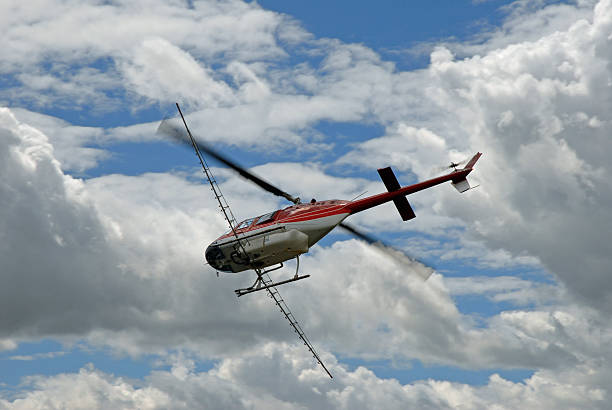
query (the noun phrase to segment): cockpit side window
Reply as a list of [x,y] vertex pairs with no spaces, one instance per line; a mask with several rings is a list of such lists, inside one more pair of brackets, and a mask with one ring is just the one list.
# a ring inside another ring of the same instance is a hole
[[272,221],[277,211],[273,211],[273,212],[268,213],[261,216],[259,218],[257,221],[257,225]]
[[246,228],[250,226],[254,220],[256,218],[251,218],[246,220],[245,220],[238,225],[235,229],[238,230]]

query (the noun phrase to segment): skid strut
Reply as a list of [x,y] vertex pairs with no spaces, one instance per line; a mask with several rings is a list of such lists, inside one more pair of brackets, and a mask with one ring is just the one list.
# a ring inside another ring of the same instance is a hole
[[271,283],[266,285],[264,280],[262,276],[259,276],[254,286],[248,288],[236,289],[235,292],[238,297],[251,293],[258,291],[267,289],[273,286],[277,286],[288,283],[303,279],[310,277],[310,275],[305,275],[301,276],[297,276],[287,280],[281,281],[275,283]]
[[282,263],[278,266],[262,271],[255,269],[257,274],[257,278],[252,286],[245,288],[236,289],[235,292],[238,297],[251,293],[258,291],[267,289],[272,286],[277,286],[288,283],[303,279],[310,277],[309,275],[298,276],[299,268],[299,255],[295,257],[297,262],[296,271],[294,277],[290,279],[277,282],[273,283],[269,280],[270,283],[265,283],[263,275],[268,273],[279,269],[283,267]]

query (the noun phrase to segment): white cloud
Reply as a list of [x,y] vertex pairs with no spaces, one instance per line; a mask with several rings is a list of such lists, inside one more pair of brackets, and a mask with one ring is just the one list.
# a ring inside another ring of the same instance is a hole
[[[452,190],[439,188],[428,191],[428,213],[451,218],[450,226],[465,229],[463,243],[475,240],[484,241],[488,248],[508,251],[514,257],[531,257],[541,261],[545,268],[560,278],[571,296],[607,312],[612,308],[612,291],[607,281],[610,250],[605,236],[610,229],[610,186],[605,177],[609,172],[609,100],[610,52],[608,44],[612,7],[609,1],[600,1],[595,8],[591,21],[580,19],[559,30],[530,41],[518,42],[458,61],[454,60],[451,53],[440,48],[432,54],[432,64],[428,69],[414,75],[424,86],[416,87],[414,78],[409,84],[414,96],[405,98],[406,103],[422,98],[425,106],[438,105],[438,117],[428,117],[422,127],[406,126],[405,118],[395,118],[384,136],[360,144],[343,158],[343,162],[389,164],[401,169],[409,169],[422,178],[429,176],[427,171],[441,162],[459,159],[477,151],[485,152],[472,177],[482,186],[459,200]],[[568,16],[569,6],[547,9],[548,13]],[[444,144],[432,145],[432,139],[422,140],[425,134],[442,138]]]
[[461,161],[469,154],[460,153],[448,148],[444,138],[425,128],[415,128],[401,122],[387,131],[387,135],[379,138],[372,139],[360,144],[352,151],[337,160],[338,164],[354,164],[371,168],[380,168],[392,165],[399,171],[411,171],[420,176],[426,176],[433,177],[432,172],[438,167],[448,164],[452,161]]
[[489,408],[512,409],[519,407],[527,409],[554,408],[562,409],[585,408],[606,409],[608,389],[603,379],[608,374],[599,367],[578,367],[561,373],[539,372],[520,383],[511,382],[494,373],[485,385],[476,387],[460,383],[426,380],[404,385],[392,379],[382,379],[362,366],[351,371],[330,361],[335,377],[333,381],[320,371],[311,369],[311,359],[299,349],[281,345],[266,345],[241,357],[223,360],[213,369],[207,372],[196,372],[190,360],[179,357],[175,359],[171,370],[152,371],[143,381],[133,381],[106,374],[89,366],[75,373],[47,377],[41,376],[29,377],[26,382],[30,389],[11,399],[0,399],[0,405],[8,409],[34,408],[42,406],[77,408],[184,408],[204,407],[210,409],[243,408],[264,409],[268,408],[291,409],[315,408],[320,409],[359,409],[382,408],[390,409],[419,408],[429,409],[452,408],[481,409]]
[[[77,126],[22,110],[18,115],[48,132],[50,139],[1,111],[0,260],[1,310],[13,314],[0,317],[0,348],[11,349],[20,340],[48,337],[78,339],[132,353],[165,352],[169,345],[221,360],[218,370],[203,375],[181,368],[151,375],[148,390],[90,369],[77,374],[34,379],[35,391],[23,394],[23,408],[39,399],[66,405],[109,399],[103,406],[145,407],[182,397],[186,407],[200,399],[197,390],[210,383],[223,393],[204,390],[212,408],[232,404],[246,407],[287,406],[369,407],[387,398],[392,406],[487,408],[497,406],[536,408],[602,407],[608,392],[611,291],[608,278],[610,217],[609,151],[612,3],[605,1],[549,6],[527,15],[521,1],[503,30],[476,47],[436,48],[429,69],[403,74],[364,46],[314,40],[291,19],[242,2],[196,2],[192,10],[180,3],[96,4],[40,2],[37,7],[3,2],[0,71],[23,82],[4,91],[1,98],[44,105],[75,102],[81,107],[97,100],[108,107],[113,87],[131,95],[130,110],[180,97],[190,100],[191,122],[208,139],[264,149],[330,143],[311,128],[322,120],[383,124],[386,135],[358,145],[339,162],[388,165],[424,178],[432,167],[481,151],[485,153],[473,175],[483,186],[461,198],[451,189],[437,189],[413,198],[418,207],[415,223],[400,229],[393,207],[381,208],[355,218],[360,225],[381,230],[416,229],[437,235],[421,247],[444,258],[477,258],[481,266],[543,265],[562,284],[544,285],[518,279],[445,279],[436,273],[426,285],[410,277],[411,266],[400,266],[355,241],[338,242],[329,248],[315,248],[302,262],[312,279],[285,291],[314,343],[339,355],[375,359],[412,359],[471,368],[520,367],[540,369],[524,383],[512,383],[495,376],[482,388],[437,380],[403,386],[392,380],[381,381],[365,368],[343,372],[327,354],[344,385],[325,391],[319,370],[272,344],[294,339],[266,298],[233,299],[231,290],[248,279],[239,275],[216,279],[212,270],[202,267],[202,247],[226,228],[206,190],[177,174],[111,175],[82,182],[64,175],[62,169],[85,170],[104,158],[105,152],[84,146],[94,142],[154,140],[152,123],[108,130]],[[331,176],[320,165],[280,163],[257,166],[256,171],[289,190],[300,175],[309,175],[296,190],[302,196],[351,196],[381,188],[379,181]],[[518,309],[483,319],[484,328],[458,310],[451,296],[479,291],[494,302],[512,301]],[[241,212],[265,212],[272,200],[229,175],[222,186]],[[322,64],[276,65],[291,51],[280,39],[322,57]],[[262,373],[293,381],[297,399],[277,393]],[[83,402],[70,402],[72,385],[81,385]],[[171,81],[177,71],[188,73],[189,82]],[[441,239],[455,239],[457,244],[437,251]],[[261,357],[243,354],[252,347]]]
[[[15,78],[17,84],[3,91],[4,98],[8,97],[13,101],[30,101],[39,106],[60,105],[76,109],[75,105],[88,105],[94,100],[98,110],[101,104],[112,110],[111,101],[117,106],[120,102],[116,94],[126,95],[126,91],[156,101],[176,98],[177,94],[195,101],[198,92],[202,97],[211,94],[212,100],[227,93],[226,86],[200,76],[206,72],[188,55],[174,45],[189,49],[194,56],[208,58],[214,61],[219,58],[246,61],[265,58],[282,57],[285,53],[277,43],[276,32],[283,38],[297,40],[306,36],[293,21],[278,14],[262,10],[258,5],[238,1],[224,2],[196,2],[191,10],[185,2],[148,1],[101,4],[94,2],[61,2],[50,0],[42,1],[24,7],[20,2],[3,2],[0,11],[3,21],[0,39],[0,71]],[[179,86],[191,79],[196,81],[192,88]],[[212,102],[205,97],[200,103]],[[286,28],[280,30],[281,22]]]
[[[444,201],[441,210],[452,215],[474,219],[477,235],[514,253],[527,252],[539,258],[550,271],[558,275],[571,293],[589,304],[608,310],[610,306],[610,288],[606,285],[608,250],[602,235],[608,231],[609,188],[603,177],[608,165],[600,153],[609,151],[608,141],[600,136],[600,131],[568,120],[578,113],[585,113],[586,117],[608,118],[601,111],[606,99],[599,91],[602,77],[608,77],[606,62],[610,57],[599,51],[605,42],[600,33],[609,29],[610,3],[601,1],[596,9],[592,25],[585,21],[578,21],[565,32],[557,32],[531,43],[516,44],[481,57],[433,65],[431,69],[435,79],[445,88],[439,101],[445,110],[456,113],[461,126],[470,137],[470,144],[483,150],[486,154],[478,165],[483,186],[475,193],[479,200],[467,206]],[[572,68],[571,77],[567,73],[568,61]],[[509,123],[499,128],[500,118]]]
[[[275,30],[283,19],[281,15],[263,10],[256,5],[237,1],[223,2],[195,2],[192,9],[180,1],[163,2],[159,1],[119,2],[108,4],[40,0],[35,7],[26,7],[18,2],[3,2],[4,34],[3,39],[8,48],[3,51],[3,68],[12,69],[28,64],[38,63],[46,58],[51,50],[57,53],[55,59],[72,63],[84,57],[90,60],[109,54],[117,56],[120,50],[131,50],[125,47],[139,44],[144,37],[159,36],[195,49],[199,56],[213,56],[223,53],[242,59],[258,59],[284,54],[275,41]],[[78,36],[73,35],[75,28],[81,28]]]
[[95,127],[74,126],[58,118],[37,113],[22,109],[13,109],[11,110],[17,119],[22,122],[30,125],[44,132],[53,146],[54,150],[54,155],[60,163],[62,170],[73,170],[79,172],[95,167],[100,161],[109,157],[109,153],[100,148],[95,148],[88,146],[101,137],[105,132],[103,129]]
[[593,13],[593,9],[598,0],[577,0],[565,2],[557,2],[545,0],[529,1],[520,0],[511,2],[502,8],[503,12],[510,13],[500,27],[493,27],[491,31],[484,31],[476,35],[473,40],[465,43],[457,43],[451,42],[445,44],[463,56],[471,56],[477,54],[483,55],[497,49],[501,49],[514,44],[530,41],[536,41],[544,36],[559,32],[567,31],[577,20],[591,20]]
[[[230,355],[269,340],[294,340],[278,313],[266,298],[241,298],[237,304],[231,290],[250,280],[243,275],[225,275],[218,280],[211,269],[202,267],[202,252],[206,244],[226,229],[206,189],[182,179],[179,175],[147,174],[137,177],[111,175],[82,182],[63,175],[43,134],[16,122],[6,110],[3,115],[4,131],[11,145],[5,145],[5,166],[12,170],[5,180],[4,206],[5,224],[0,232],[12,238],[11,247],[4,249],[2,281],[18,287],[27,278],[27,292],[7,293],[2,300],[4,310],[16,313],[1,326],[5,336],[25,338],[56,336],[75,339],[83,336],[96,345],[109,345],[132,354],[163,351],[169,346],[183,346],[209,358]],[[469,317],[459,314],[440,276],[434,274],[426,284],[409,273],[420,266],[415,261],[404,266],[357,241],[338,242],[329,248],[316,247],[303,259],[302,268],[314,278],[298,287],[282,288],[312,339],[343,354],[368,358],[417,357],[424,361],[465,366],[557,366],[575,361],[572,351],[516,337],[509,333],[504,319],[493,319],[491,328],[474,329]],[[237,210],[253,204],[258,195],[235,196],[236,182],[229,178],[221,187],[232,195]],[[284,170],[273,173],[291,179],[288,164],[272,164],[261,169]],[[311,174],[331,189],[339,182],[315,171]],[[267,211],[262,197],[261,212]]]
[[56,352],[37,353],[32,355],[17,355],[11,356],[7,359],[11,360],[26,361],[30,361],[42,359],[50,359],[62,356],[66,353],[62,351],[58,351]]
[[229,86],[221,81],[216,81],[212,78],[210,69],[203,67],[189,54],[161,38],[152,38],[145,40],[130,53],[130,58],[119,64],[121,72],[128,83],[127,87],[141,95],[154,100],[173,101],[182,101],[196,105],[203,105],[209,107],[214,107],[232,102],[233,94]]
[[450,294],[454,296],[461,295],[485,295],[494,301],[511,302],[518,306],[525,306],[530,303],[534,303],[539,306],[555,303],[559,303],[565,295],[558,286],[549,284],[537,283],[512,276],[490,277],[469,276],[471,277],[457,277],[445,278],[444,283],[448,287]]

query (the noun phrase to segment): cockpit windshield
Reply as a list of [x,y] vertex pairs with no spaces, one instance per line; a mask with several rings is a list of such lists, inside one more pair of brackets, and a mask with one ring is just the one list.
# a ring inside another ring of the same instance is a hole
[[263,215],[259,217],[257,221],[257,225],[272,221],[277,211],[274,211]]
[[241,222],[241,223],[237,225],[235,229],[238,230],[240,230],[248,227],[251,225],[255,218],[251,218]]

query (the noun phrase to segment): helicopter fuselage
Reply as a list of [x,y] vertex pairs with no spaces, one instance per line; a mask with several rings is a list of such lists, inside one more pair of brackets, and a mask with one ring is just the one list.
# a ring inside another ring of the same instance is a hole
[[346,206],[351,202],[340,200],[330,200],[294,205],[254,218],[246,220],[237,225],[234,230],[225,234],[210,244],[205,253],[206,260],[215,269],[227,272],[238,272],[255,268],[263,268],[281,263],[306,252],[316,243],[347,217],[352,213]]
[[459,192],[463,192],[470,188],[465,177],[472,171],[472,167],[481,154],[477,153],[464,169],[457,170],[445,175],[408,186],[401,187],[390,168],[379,169],[379,173],[389,191],[353,201],[340,200],[314,201],[293,205],[267,214],[245,220],[211,243],[205,251],[205,257],[209,265],[219,271],[230,272],[239,272],[251,269],[260,269],[275,265],[305,253],[316,243],[349,216],[358,212],[393,201],[403,220],[413,219],[415,215],[406,198],[407,195],[450,181]]

